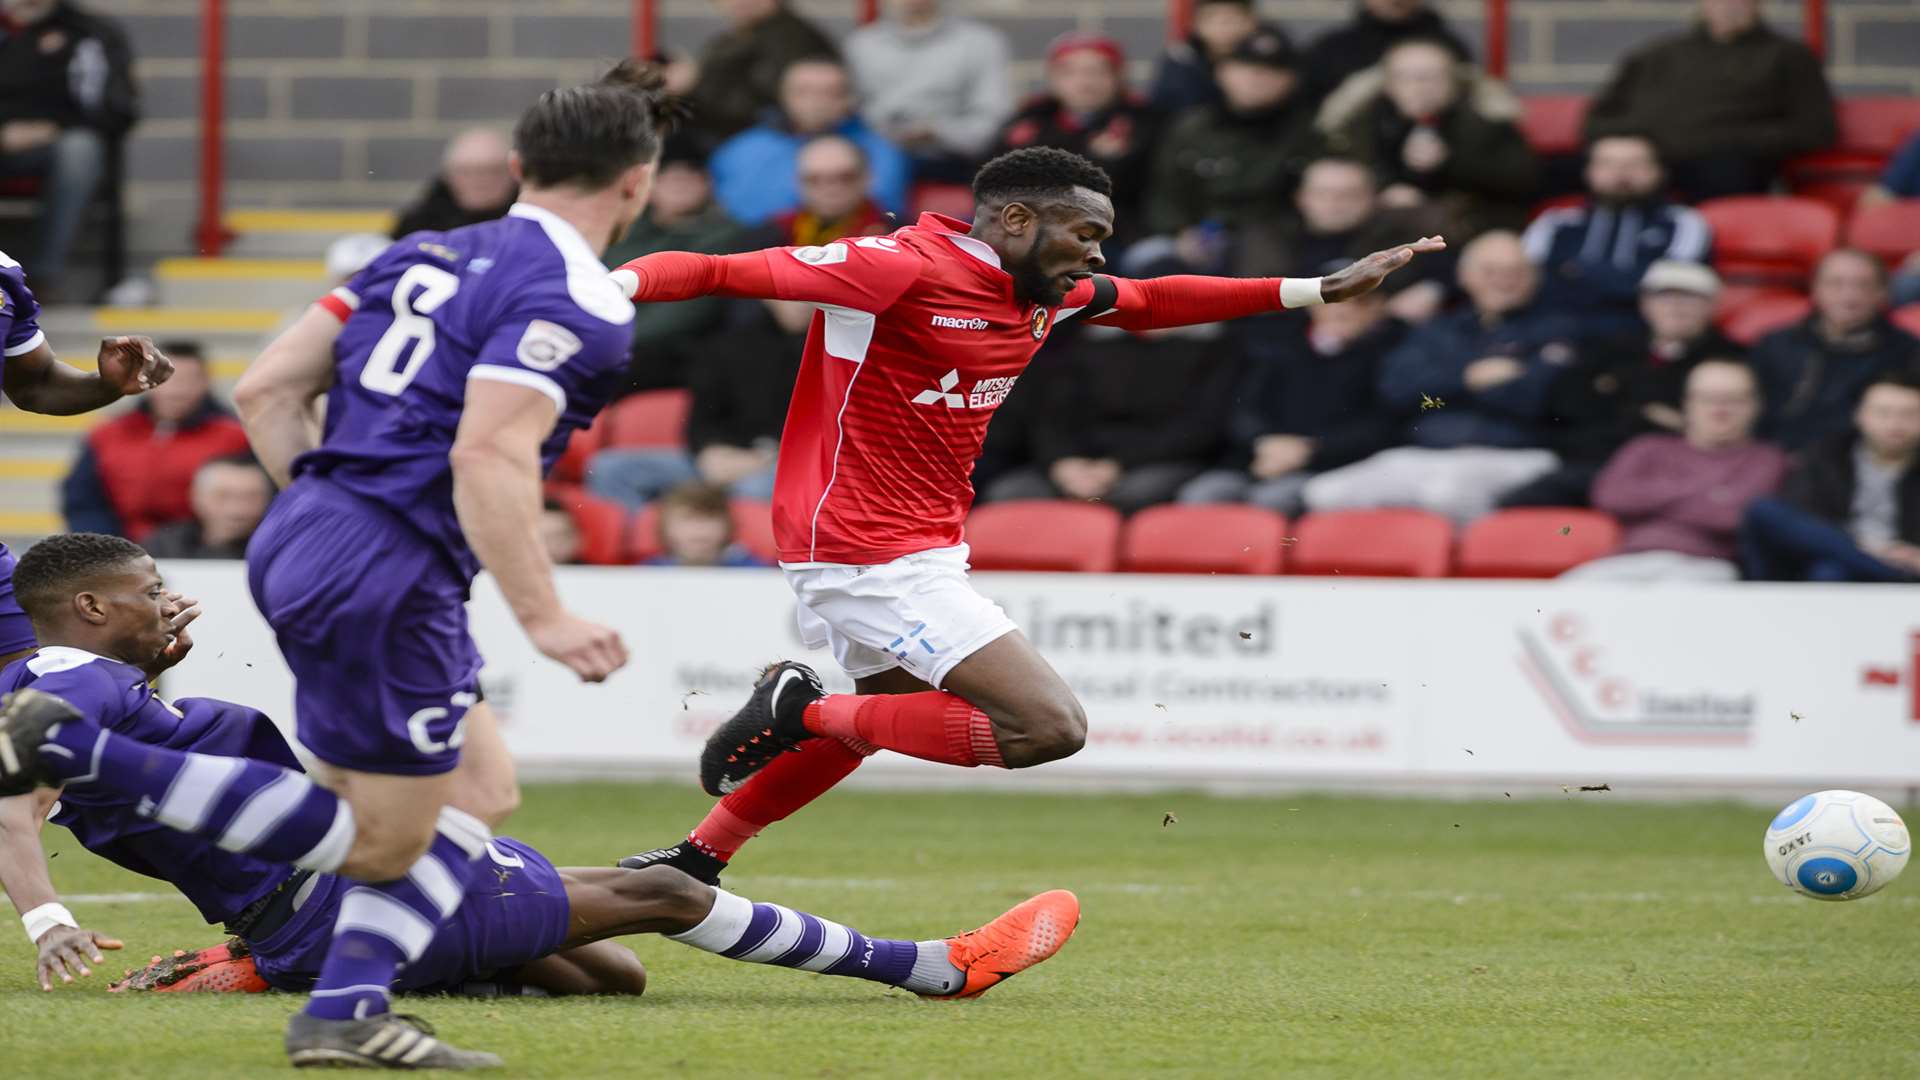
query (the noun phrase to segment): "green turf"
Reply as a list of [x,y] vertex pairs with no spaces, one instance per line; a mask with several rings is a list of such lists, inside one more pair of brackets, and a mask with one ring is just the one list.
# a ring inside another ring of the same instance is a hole
[[[634,940],[653,977],[644,1000],[414,1001],[451,1039],[505,1054],[515,1076],[917,1076],[1658,1077],[1920,1077],[1920,896],[1911,877],[1869,901],[1828,905],[1792,897],[1770,880],[1759,849],[1766,813],[1733,804],[1645,805],[1603,795],[1469,803],[1344,798],[1218,799],[1195,795],[1077,797],[846,792],[835,795],[758,842],[728,881],[739,893],[815,911],[881,936],[937,936],[974,925],[1036,889],[1076,889],[1086,912],[1078,935],[1056,959],[973,1003],[928,1003],[866,983],[733,963],[654,938]],[[286,996],[108,996],[100,979],[44,995],[30,986],[31,953],[17,930],[0,937],[0,1037],[10,1074],[42,1077],[278,1074]],[[512,831],[564,863],[597,863],[671,837],[706,805],[686,788],[597,784],[531,787]],[[184,903],[74,903],[85,925],[122,935],[135,953],[215,941]],[[51,828],[55,878],[70,894],[158,889],[93,859]]]

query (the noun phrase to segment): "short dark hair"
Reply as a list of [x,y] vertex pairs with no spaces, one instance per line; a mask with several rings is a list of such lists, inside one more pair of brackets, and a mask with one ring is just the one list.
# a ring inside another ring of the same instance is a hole
[[677,486],[659,498],[659,508],[663,513],[669,510],[682,510],[703,516],[725,518],[731,521],[730,496],[726,488],[695,481]]
[[539,188],[571,185],[590,190],[606,187],[628,168],[654,159],[665,137],[685,113],[684,105],[665,91],[665,77],[657,67],[638,61],[624,60],[595,83],[547,91],[522,113],[514,129],[513,146],[520,156],[524,181]]
[[1867,382],[1861,392],[1861,398],[1876,387],[1887,386],[1899,389],[1920,392],[1920,371],[1909,365],[1885,369]]
[[185,359],[205,364],[207,357],[203,345],[199,342],[181,339],[159,343],[159,349],[173,360]]
[[1075,153],[1051,147],[1027,147],[1008,152],[987,162],[976,174],[972,187],[976,203],[985,206],[1000,206],[1011,202],[1041,199],[1064,199],[1076,188],[1085,188],[1110,198],[1113,191],[1111,178],[1099,165]]
[[127,539],[106,534],[81,532],[57,535],[41,540],[19,557],[13,576],[16,599],[32,620],[40,620],[49,616],[57,606],[65,602],[82,582],[147,556],[145,549]]

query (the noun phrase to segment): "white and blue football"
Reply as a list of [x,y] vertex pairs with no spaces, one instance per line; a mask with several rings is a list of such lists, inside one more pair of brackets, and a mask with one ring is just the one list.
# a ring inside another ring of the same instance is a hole
[[1765,857],[1776,878],[1794,891],[1814,899],[1833,901],[1860,899],[1882,889],[1904,870],[1911,852],[1911,838],[1905,823],[1889,805],[1871,796],[1848,790],[1827,790],[1803,796],[1782,809],[1766,829]]

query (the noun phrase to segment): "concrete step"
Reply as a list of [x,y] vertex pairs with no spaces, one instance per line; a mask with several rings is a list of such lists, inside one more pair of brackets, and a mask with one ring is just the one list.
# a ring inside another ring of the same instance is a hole
[[0,479],[0,505],[6,508],[7,513],[59,514],[59,486],[57,480],[30,481],[7,479]]
[[[57,351],[82,355],[96,349],[101,337],[142,333],[161,341],[179,339],[192,340],[212,356],[253,356],[267,339],[297,312],[297,306],[292,311],[228,307],[169,307],[65,309],[55,318],[41,323]],[[79,311],[78,317],[66,312]]]
[[290,257],[321,258],[334,239],[349,233],[373,233],[385,236],[393,226],[394,214],[387,210],[344,209],[338,210],[236,209],[227,212],[222,220],[235,237],[227,252],[235,257]]
[[276,311],[301,308],[324,294],[331,287],[322,262],[310,259],[245,258],[167,258],[156,263],[153,274],[163,305],[171,307],[269,308]]

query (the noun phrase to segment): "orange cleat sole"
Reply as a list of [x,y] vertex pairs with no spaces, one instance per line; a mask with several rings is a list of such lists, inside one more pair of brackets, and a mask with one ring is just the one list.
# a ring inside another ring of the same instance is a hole
[[950,961],[966,973],[966,982],[958,992],[948,995],[924,995],[942,1000],[973,999],[1008,979],[1055,955],[1075,931],[1080,917],[1080,906],[1076,896],[1068,890],[1054,890],[1032,897],[974,931],[948,939]]

